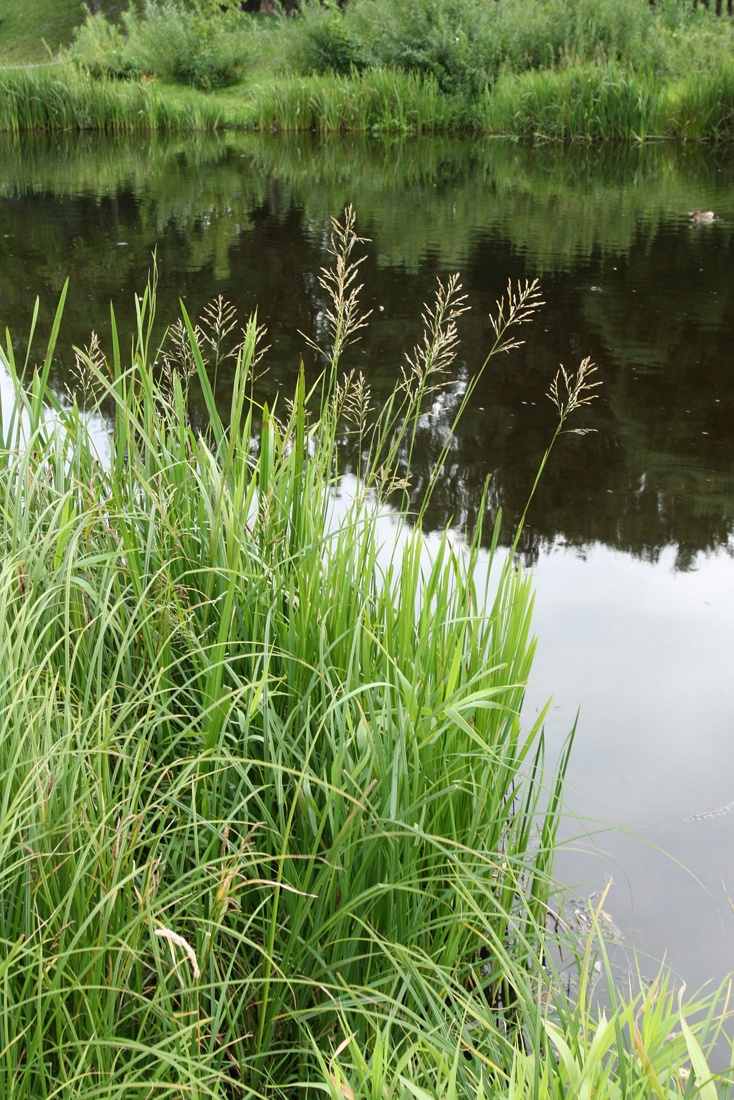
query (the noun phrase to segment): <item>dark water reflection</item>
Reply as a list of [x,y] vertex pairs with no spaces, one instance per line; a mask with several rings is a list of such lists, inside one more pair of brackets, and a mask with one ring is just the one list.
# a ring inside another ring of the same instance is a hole
[[[440,277],[459,269],[473,309],[464,319],[454,385],[422,424],[415,493],[429,476],[460,393],[492,342],[487,312],[511,280],[540,277],[546,306],[524,331],[525,347],[496,361],[477,388],[427,517],[428,526],[473,525],[485,478],[491,474],[490,510],[503,509],[509,527],[521,513],[555,420],[545,392],[560,362],[572,369],[588,354],[598,363],[604,387],[582,422],[598,431],[589,437],[568,436],[555,454],[530,512],[520,549],[538,568],[538,698],[558,689],[558,729],[566,730],[580,702],[584,719],[569,784],[577,811],[634,827],[690,864],[711,890],[711,899],[662,857],[653,865],[623,838],[606,844],[634,883],[635,909],[624,922],[651,951],[667,948],[691,984],[734,967],[733,920],[721,891],[722,874],[734,893],[734,814],[684,827],[684,816],[732,801],[734,682],[734,567],[734,386],[731,379],[734,338],[734,162],[698,147],[532,149],[499,141],[318,142],[231,136],[198,141],[146,139],[113,144],[59,137],[0,146],[0,324],[9,324],[20,356],[36,294],[42,298],[43,333],[66,275],[72,276],[61,347],[86,343],[93,327],[106,345],[110,298],[124,329],[133,321],[133,293],[142,291],[154,249],[159,265],[159,317],[173,320],[180,295],[195,315],[219,292],[246,314],[257,307],[272,344],[263,397],[289,388],[301,354],[313,374],[319,368],[298,333],[321,339],[325,301],[317,279],[331,217],[353,202],[361,232],[373,240],[362,270],[364,306],[375,310],[369,332],[344,362],[365,373],[377,401],[389,391],[420,328],[421,307]],[[715,224],[694,228],[686,216],[693,206],[718,212]],[[55,378],[61,387],[74,356],[62,349]],[[228,379],[219,378],[219,395],[225,407]],[[677,884],[669,900],[661,881]]]
[[[315,276],[322,262],[326,219],[353,201],[363,232],[373,240],[364,273],[366,305],[376,310],[370,334],[353,351],[349,364],[365,371],[377,399],[391,387],[404,351],[417,336],[422,303],[433,291],[436,276],[458,268],[474,309],[464,324],[459,376],[477,368],[491,340],[486,313],[511,279],[541,277],[546,306],[536,324],[525,329],[525,349],[493,364],[456,441],[450,468],[428,516],[431,525],[474,523],[483,479],[493,474],[492,504],[518,516],[552,425],[553,411],[543,395],[559,361],[572,368],[587,353],[599,363],[605,385],[588,423],[600,430],[593,442],[570,440],[547,474],[522,546],[531,561],[542,547],[600,542],[654,560],[664,546],[675,546],[678,568],[690,568],[697,554],[729,545],[734,497],[733,389],[727,383],[734,326],[732,265],[733,169],[696,151],[657,146],[621,153],[619,149],[531,150],[499,142],[330,143],[213,139],[201,142],[108,144],[64,138],[4,147],[0,153],[0,321],[10,324],[20,352],[35,294],[39,293],[47,318],[67,273],[73,278],[63,334],[68,342],[85,343],[93,326],[105,339],[110,298],[124,324],[131,321],[133,293],[141,290],[155,248],[160,270],[159,315],[168,322],[175,314],[179,294],[194,313],[220,292],[246,313],[257,307],[271,334],[269,387],[286,386],[304,348],[298,330],[319,339],[325,302]],[[444,423],[426,423],[417,484],[427,475],[443,437]],[[694,230],[684,215],[693,203],[721,211],[720,222]],[[69,368],[69,353],[60,358],[59,372]]]

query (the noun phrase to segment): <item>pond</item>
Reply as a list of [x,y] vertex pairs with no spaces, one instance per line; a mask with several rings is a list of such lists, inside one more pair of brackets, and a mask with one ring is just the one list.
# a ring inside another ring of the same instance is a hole
[[[457,400],[491,345],[490,311],[511,281],[540,278],[545,306],[523,331],[525,346],[494,361],[477,388],[426,520],[429,527],[472,527],[488,474],[490,521],[501,507],[507,534],[519,517],[556,421],[545,392],[560,363],[573,370],[589,354],[604,385],[581,421],[595,433],[563,437],[529,511],[519,550],[536,571],[538,652],[527,700],[528,717],[552,695],[547,733],[554,754],[579,713],[557,872],[582,898],[614,879],[605,907],[651,974],[662,956],[691,989],[734,969],[734,859],[734,301],[734,160],[711,150],[655,144],[630,149],[529,147],[498,140],[330,141],[230,135],[199,140],[143,138],[112,143],[63,135],[4,144],[0,149],[0,324],[11,326],[16,353],[22,357],[36,294],[42,301],[39,331],[45,335],[64,279],[72,277],[54,384],[71,385],[71,343],[86,344],[94,327],[105,347],[111,299],[123,330],[133,321],[133,294],[142,291],[156,252],[160,321],[174,319],[179,296],[194,316],[218,293],[268,326],[269,370],[261,385],[266,397],[288,392],[302,355],[310,372],[319,367],[299,332],[319,342],[327,302],[318,282],[331,218],[353,203],[361,234],[371,239],[362,272],[364,308],[373,310],[370,328],[348,352],[344,366],[363,371],[378,402],[400,371],[403,354],[419,338],[422,304],[434,294],[436,279],[460,270],[469,302],[454,380],[422,423],[416,493],[443,443]],[[713,225],[694,226],[687,216],[692,207],[717,211]],[[218,378],[218,398],[226,405],[227,376]]]

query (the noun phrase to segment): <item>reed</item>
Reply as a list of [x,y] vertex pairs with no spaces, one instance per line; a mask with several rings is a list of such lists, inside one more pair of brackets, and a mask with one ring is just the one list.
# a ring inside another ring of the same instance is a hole
[[587,65],[502,76],[497,82],[488,99],[482,124],[490,131],[556,140],[613,138],[638,139],[662,133],[664,125],[658,106],[660,90],[653,81],[635,77],[612,64],[601,67]]
[[93,130],[112,133],[161,130],[212,130],[218,125],[219,113],[215,104],[203,97],[177,90],[175,95],[163,94],[153,85],[94,79],[70,64],[45,67],[0,71],[0,130],[13,133],[37,130]]
[[643,140],[649,137],[673,137],[718,142],[731,140],[734,133],[734,68],[728,61],[707,72],[694,71],[675,81],[661,82],[645,74],[633,74],[612,63],[604,66],[572,65],[562,69],[502,75],[486,100],[479,124],[489,131],[555,140],[618,138],[628,140]]
[[[404,527],[385,559],[376,493],[396,487],[391,471],[405,460],[419,407],[448,364],[460,296],[452,285],[429,314],[428,343],[372,432],[366,420],[368,396],[361,382],[340,380],[342,354],[360,323],[354,291],[352,220],[335,237],[333,340],[323,384],[308,396],[303,378],[282,421],[252,403],[257,324],[245,326],[228,425],[217,415],[210,378],[220,359],[229,316],[220,310],[211,330],[195,332],[185,316],[164,382],[154,379],[154,286],[140,302],[133,360],[123,365],[117,333],[108,361],[93,349],[80,358],[100,402],[114,408],[113,457],[101,465],[80,410],[55,403],[46,386],[52,352],[6,425],[2,490],[4,683],[2,769],[5,779],[4,943],[16,946],[8,977],[5,1094],[47,1096],[67,1077],[179,1085],[192,1073],[203,1096],[225,1075],[268,1093],[267,1074],[300,1080],[314,1053],[340,1043],[340,1018],[368,1045],[376,1021],[393,1015],[400,1036],[439,1026],[444,1043],[456,1044],[470,1002],[487,1024],[509,1004],[506,953],[522,968],[538,954],[561,775],[543,811],[541,719],[522,737],[519,714],[532,656],[530,579],[507,563],[498,568],[489,606],[475,574],[480,532],[464,552],[446,535],[427,564],[418,530]],[[363,487],[336,521],[334,460],[343,431],[363,432]],[[185,365],[193,370],[212,418],[205,434],[188,427]],[[483,1042],[495,1063],[507,1041],[489,1025]],[[21,1078],[13,1070],[20,1043],[30,1053]],[[462,895],[487,915],[475,928]],[[20,373],[9,346],[5,357],[17,385]]]
[[689,139],[704,139],[716,142],[730,142],[734,136],[734,65],[729,62],[712,67],[707,71],[694,71],[667,91],[667,101],[668,110],[665,122],[666,132],[673,136]]
[[458,129],[465,125],[468,112],[465,102],[446,98],[441,94],[436,79],[411,72],[383,69],[375,69],[349,75],[303,76],[285,77],[272,84],[263,84],[253,88],[249,98],[248,117],[261,130],[307,131],[312,130],[324,133],[355,132],[418,133]]
[[[75,33],[75,41],[55,68],[16,74],[4,71],[0,85],[0,125],[11,131],[36,128],[123,130],[256,126],[261,129],[407,133],[467,129],[559,140],[610,138],[641,140],[652,136],[731,140],[733,22],[687,0],[665,0],[653,5],[640,0],[551,0],[535,5],[513,0],[490,6],[482,0],[352,0],[343,7],[305,0],[296,18],[257,21],[223,4],[186,5],[180,0],[147,0],[128,9],[118,26],[102,13],[89,14]],[[109,77],[157,79],[166,90],[134,82],[125,87]],[[182,102],[175,85],[209,92]],[[220,94],[233,84],[232,95]]]
[[[0,1090],[8,1099],[168,1095],[204,1097],[396,1095],[490,1096],[515,1087],[525,1037],[532,1036],[538,1060],[523,1071],[537,1082],[558,1035],[545,1017],[558,986],[545,964],[546,914],[567,747],[549,777],[545,772],[542,715],[525,731],[519,718],[533,655],[531,579],[493,544],[489,571],[479,569],[480,528],[464,544],[446,532],[427,558],[419,527],[398,507],[386,540],[386,499],[405,500],[420,412],[451,370],[464,301],[457,279],[439,288],[400,384],[378,411],[361,376],[343,373],[349,347],[367,320],[358,306],[359,239],[349,210],[332,234],[333,265],[322,273],[330,336],[321,377],[308,388],[302,372],[290,405],[275,409],[256,403],[260,332],[254,317],[238,332],[233,309],[218,299],[195,326],[185,312],[159,348],[154,343],[155,279],[138,301],[129,357],[114,321],[107,355],[94,340],[77,356],[86,404],[58,401],[48,385],[65,299],[59,303],[44,362],[34,371],[15,360],[11,340],[2,353],[17,399],[2,427],[0,475],[0,863],[3,1009]],[[540,305],[535,285],[509,291],[494,317],[495,340],[485,361],[515,345],[516,331]],[[570,415],[594,397],[589,363],[552,385],[557,437]],[[347,496],[338,458],[346,438],[356,439],[364,464]],[[214,397],[217,373],[234,364],[235,379],[227,418],[220,417]],[[210,419],[198,428],[190,422],[188,392],[198,386]],[[111,452],[105,457],[89,424],[94,409],[108,424]]]

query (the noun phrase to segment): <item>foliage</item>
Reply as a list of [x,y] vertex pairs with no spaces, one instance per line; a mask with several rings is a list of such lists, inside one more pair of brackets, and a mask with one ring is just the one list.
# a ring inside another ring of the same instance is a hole
[[[336,1087],[329,1095],[398,1097],[413,1095],[431,1098],[496,1097],[500,1100],[644,1100],[654,1097],[658,1100],[721,1100],[732,1095],[732,1067],[718,1075],[710,1066],[717,1056],[734,1053],[726,1028],[731,1019],[732,984],[730,979],[708,994],[684,998],[683,990],[674,991],[669,974],[662,968],[651,981],[632,968],[627,994],[618,990],[601,928],[604,916],[601,906],[590,910],[592,925],[586,943],[576,944],[579,988],[573,997],[561,992],[563,976],[549,966],[552,977],[548,993],[557,1011],[535,1016],[536,1032],[525,1034],[525,1042],[515,1050],[507,1079],[486,1084],[487,1078],[471,1083],[471,1091],[462,1091],[458,1081],[459,1048],[452,1060],[424,1038],[391,1074],[386,1043],[378,1040],[373,1058],[366,1058],[354,1042],[348,1043],[331,1062],[329,1071]],[[605,985],[606,1008],[600,1007],[599,982]],[[416,1080],[426,1092],[417,1093]]]
[[[730,24],[672,0],[655,7],[641,0],[544,0],[531,4],[524,0],[505,0],[500,4],[488,4],[481,0],[406,0],[398,5],[388,0],[354,0],[342,11],[335,5],[323,5],[307,2],[298,18],[275,20],[268,38],[278,72],[312,74],[345,73],[354,68],[389,69],[419,73],[435,81],[440,90],[460,102],[464,125],[549,136],[640,136],[674,130],[653,106],[653,99],[667,100],[670,86],[697,72],[724,71],[729,64],[734,37]],[[571,98],[581,89],[581,102],[567,104],[572,116],[552,123],[532,111],[532,101],[544,84],[565,94],[566,82]],[[504,105],[490,112],[491,119],[502,117],[502,126],[486,122],[487,91],[512,76],[528,73],[527,80],[503,85],[500,101],[511,87],[520,101],[517,112],[521,129],[517,131]],[[708,134],[706,105],[697,115],[700,132]]]
[[[720,1043],[722,1053],[734,1051],[726,1030],[731,1015],[732,979],[713,992],[684,1000],[684,988],[676,992],[664,968],[651,980],[645,980],[637,968],[631,970],[627,995],[619,990],[603,936],[603,905],[609,885],[597,907],[590,909],[591,927],[585,944],[577,945],[578,990],[572,998],[559,993],[560,979],[552,993],[558,1015],[540,1021],[554,1055],[540,1059],[536,1050],[517,1052],[507,1100],[563,1096],[577,1100],[647,1100],[651,1095],[661,1100],[695,1097],[713,1100],[732,1095],[731,1065],[727,1076],[715,1074],[709,1066]],[[606,1007],[601,1009],[597,986],[602,977]],[[689,1022],[694,1015],[700,1019],[696,1030]]]
[[89,9],[84,22],[75,29],[69,53],[70,58],[92,76],[98,78],[107,76],[117,78],[129,78],[141,75],[141,68],[135,61],[128,47],[127,37],[119,24],[108,21],[101,13],[93,14]]
[[481,125],[489,131],[564,140],[616,137],[639,140],[652,136],[695,138],[729,142],[734,136],[734,67],[728,59],[704,72],[693,71],[681,80],[663,86],[651,77],[631,74],[612,64],[602,66],[576,65],[560,70],[546,70],[520,75],[508,73],[501,77],[486,105]]
[[528,137],[538,136],[562,140],[584,138],[617,137],[629,139],[661,132],[657,127],[661,124],[655,90],[650,82],[641,82],[612,66],[577,66],[559,70],[547,70],[519,75],[509,73],[500,78],[487,105],[485,124],[488,129],[497,132],[509,132]]
[[480,0],[408,0],[398,5],[385,0],[354,0],[343,17],[337,12],[321,12],[322,23],[343,24],[357,54],[371,64],[431,73],[445,92],[476,97],[506,69],[517,72],[567,63],[568,59],[637,64],[651,32],[654,18],[648,5],[632,0],[612,4],[589,0],[550,0],[530,5],[524,0],[505,0],[500,4],[487,4]]
[[227,87],[241,78],[247,56],[247,43],[244,36],[231,34],[223,16],[212,17],[204,11],[191,10],[180,0],[145,0],[141,18],[131,9],[123,17],[129,40],[127,49],[144,70],[167,82],[186,84],[205,90]]
[[712,65],[707,69],[695,69],[683,80],[670,89],[666,105],[666,132],[674,136],[689,138],[704,138],[716,141],[731,141],[734,137],[734,64],[730,59],[728,63]]
[[379,0],[358,0],[347,10],[346,23],[370,65],[395,67],[428,74],[436,80],[443,91],[472,96],[482,92],[490,79],[492,64],[490,30],[495,18],[493,7],[478,0],[410,0],[406,3],[392,4]]
[[349,24],[335,3],[324,4],[318,0],[306,0],[301,5],[298,18],[279,20],[273,36],[277,41],[279,55],[278,66],[286,71],[306,74],[347,73],[363,67],[366,62],[363,43],[351,33]]
[[[123,29],[99,14],[89,14],[76,32],[70,55],[86,72],[100,77],[146,76],[211,92],[250,80],[249,87],[221,107],[229,125],[334,130],[398,131],[457,127],[552,138],[620,136],[641,139],[655,134],[728,140],[732,131],[728,87],[734,36],[734,23],[685,0],[662,0],[654,6],[643,0],[510,0],[491,5],[482,0],[354,0],[347,5],[304,0],[297,15],[258,20],[214,0],[142,0],[142,9],[132,8],[122,15]],[[358,100],[380,84],[394,88],[399,102],[375,110],[373,98],[363,107]],[[414,95],[421,82],[411,85],[406,102],[400,73],[422,78],[429,95]],[[345,77],[345,83],[301,84],[301,77]],[[432,88],[451,101],[445,110],[436,110]]]
[[[427,561],[419,529],[399,523],[390,549],[383,551],[384,496],[403,493],[420,414],[451,368],[464,301],[456,278],[441,288],[425,316],[425,337],[407,360],[402,382],[376,416],[364,378],[342,374],[344,354],[366,320],[359,310],[354,222],[350,212],[333,237],[334,265],[321,276],[330,300],[324,376],[308,391],[302,374],[282,420],[252,396],[259,357],[255,319],[236,337],[234,311],[219,299],[194,328],[185,313],[160,350],[151,344],[156,285],[139,302],[130,362],[114,325],[109,360],[94,337],[78,359],[86,410],[55,400],[47,384],[64,304],[62,296],[43,365],[30,379],[9,342],[3,356],[16,388],[16,404],[4,424],[0,492],[0,584],[2,848],[5,1043],[0,1076],[5,1097],[114,1096],[137,1089],[186,1091],[196,1096],[279,1095],[296,1084],[313,1096],[336,1079],[338,1057],[353,1040],[369,1059],[382,1046],[391,1072],[419,1076],[423,1049],[456,1066],[452,1076],[462,1091],[478,1089],[485,1064],[507,1073],[519,1027],[533,1008],[565,757],[544,789],[542,716],[522,735],[519,714],[532,658],[530,581],[512,562],[495,560],[490,588],[476,574],[479,530],[464,548],[445,534]],[[491,356],[514,345],[512,333],[537,307],[537,287],[512,289],[498,310]],[[339,484],[338,453],[351,432],[358,436],[365,467],[350,501]],[[237,365],[229,422],[218,416],[211,385],[229,361]],[[111,453],[106,460],[89,428],[90,407],[110,416]],[[189,419],[187,389],[199,385],[211,419],[197,429]]]
[[580,63],[617,64],[630,73],[644,72],[662,77],[684,75],[690,69],[691,53],[704,44],[708,62],[725,59],[731,50],[732,30],[728,20],[718,20],[702,7],[672,0],[652,6],[645,0],[506,0],[489,5],[480,0],[406,0],[398,5],[386,0],[352,0],[344,18],[349,31],[371,63],[432,71],[446,91],[475,95],[502,73],[554,68]]
[[322,133],[341,133],[353,131],[373,134],[420,132],[457,129],[467,123],[461,105],[447,100],[433,78],[415,73],[376,69],[347,77],[338,75],[283,78],[271,86],[263,85],[254,89],[249,108],[252,117],[259,129],[293,131],[316,130]]
[[217,107],[201,99],[163,97],[152,85],[95,79],[68,63],[64,65],[0,71],[0,130],[13,133],[36,130],[92,130],[113,133],[131,131],[213,129],[218,123]]
[[141,12],[132,6],[122,15],[122,27],[109,23],[102,14],[88,12],[84,23],[76,30],[70,53],[71,58],[94,76],[133,76],[145,73],[165,82],[189,85],[206,91],[230,86],[241,79],[250,52],[250,38],[240,26],[238,32],[225,10],[214,13],[206,6],[189,7],[181,0],[144,0]]
[[[706,1062],[727,1003],[712,997],[698,1038],[663,986],[612,1006],[608,1021],[591,1008],[591,947],[581,961],[581,996],[570,1002],[545,953],[547,901],[565,758],[544,788],[542,717],[522,736],[519,716],[533,652],[530,579],[494,548],[489,579],[477,574],[478,530],[465,546],[444,534],[427,559],[420,532],[381,503],[406,493],[417,425],[452,369],[464,300],[456,278],[440,288],[397,388],[377,413],[363,377],[344,373],[344,357],[362,328],[355,224],[350,213],[332,236],[333,264],[320,278],[326,295],[324,373],[309,389],[301,372],[290,406],[278,411],[257,405],[258,329],[254,318],[238,333],[233,308],[217,299],[194,327],[185,313],[159,349],[153,343],[155,282],[139,301],[129,360],[113,320],[109,359],[94,338],[78,356],[80,395],[60,403],[47,386],[65,302],[62,296],[43,364],[31,377],[9,343],[3,354],[17,397],[2,426],[0,477],[0,738],[4,1035],[0,1082],[7,1100],[161,1094],[221,1097],[284,1095],[471,1096],[690,1096],[713,1088]],[[495,316],[492,355],[512,347],[515,330],[539,304],[533,286],[508,291]],[[573,376],[561,371],[550,387],[560,435],[572,413],[594,397],[587,362]],[[339,455],[351,435],[365,463],[350,491],[339,479]],[[213,393],[217,373],[236,367],[228,422],[218,416]],[[200,390],[210,419],[191,423],[187,390]],[[109,423],[111,452],[89,428],[93,409]]]

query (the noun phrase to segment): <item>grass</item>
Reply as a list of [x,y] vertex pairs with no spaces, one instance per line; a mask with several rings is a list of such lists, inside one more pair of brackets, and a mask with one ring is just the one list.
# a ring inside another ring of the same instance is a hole
[[[571,1004],[546,954],[547,907],[566,753],[546,772],[541,714],[526,734],[519,719],[533,655],[531,578],[493,543],[489,572],[478,566],[479,529],[463,543],[446,532],[429,555],[406,504],[415,436],[423,408],[450,375],[464,299],[456,278],[439,287],[400,385],[375,409],[364,378],[345,371],[349,347],[367,320],[358,306],[359,239],[349,210],[332,232],[332,264],[320,277],[331,304],[322,375],[308,384],[302,372],[289,406],[258,406],[259,334],[255,317],[240,329],[232,307],[217,299],[195,326],[184,311],[159,348],[154,344],[155,280],[136,304],[137,326],[129,341],[112,325],[111,348],[77,351],[81,396],[61,403],[47,385],[64,307],[63,295],[40,368],[15,361],[10,338],[2,355],[17,393],[0,448],[0,860],[3,1011],[0,1090],[6,1098],[366,1096],[526,1097],[628,1095],[705,1096],[706,1059],[727,1012],[725,993],[710,999],[698,1040],[665,995],[616,1003],[608,1024],[590,1008],[591,946],[581,962],[582,995]],[[549,390],[557,418],[540,471],[571,416],[593,399],[593,368],[586,361],[572,377],[561,371]],[[516,344],[516,331],[540,306],[537,286],[509,289],[493,320],[495,338],[484,365]],[[218,415],[213,395],[218,373],[234,365],[235,378],[227,421]],[[338,459],[346,440],[362,460],[347,498]],[[111,453],[105,458],[89,428],[93,410],[109,425]],[[209,413],[206,424],[191,423],[188,396],[196,386]],[[447,450],[426,487],[425,508]],[[674,1017],[679,1037],[666,1041]]]
[[[20,103],[19,92],[4,113],[28,118],[32,127],[40,113],[48,126],[80,125],[119,128],[118,110],[106,78],[158,81],[160,124],[153,117],[146,125],[228,126],[274,130],[406,133],[469,130],[556,140],[667,137],[719,141],[732,140],[732,22],[685,0],[663,0],[653,7],[644,0],[551,0],[530,10],[524,0],[503,0],[502,5],[488,5],[480,0],[407,0],[399,6],[384,0],[352,0],[344,9],[307,2],[296,19],[254,19],[216,5],[187,6],[184,0],[143,0],[141,8],[121,14],[115,2],[82,21],[78,9],[73,44],[64,57],[78,67],[58,66],[58,77],[77,89],[85,73],[100,79],[97,104],[94,83],[84,89],[84,109],[46,109],[45,98],[59,99],[57,87],[46,78],[25,89],[33,104]],[[34,60],[51,8],[37,4],[20,40],[15,6],[6,14],[5,56]],[[51,45],[68,44],[74,20],[65,3],[56,9]],[[202,93],[178,121],[176,84],[196,87]],[[128,120],[141,109],[124,107]]]
[[66,130],[112,132],[163,130],[212,130],[219,124],[219,112],[215,103],[187,89],[174,89],[174,95],[166,95],[147,84],[106,80],[100,81],[66,64],[61,66],[0,70],[0,130],[12,133],[39,130]]
[[[7,834],[5,943],[15,944],[5,1049],[30,1051],[21,1076],[7,1068],[5,1095],[49,1095],[73,1070],[79,1080],[196,1087],[198,1095],[214,1094],[223,1082],[268,1094],[274,1082],[307,1080],[349,1031],[371,1048],[375,1028],[393,1031],[398,1050],[426,1027],[455,1048],[467,1011],[485,1021],[486,1057],[504,1062],[502,1030],[489,1024],[515,1001],[500,958],[511,951],[521,971],[537,956],[560,788],[556,779],[546,810],[540,807],[541,724],[521,739],[519,713],[531,657],[529,580],[507,563],[500,568],[490,615],[476,613],[485,600],[474,576],[479,535],[464,554],[445,536],[430,567],[423,562],[419,530],[406,530],[383,563],[375,492],[396,491],[408,468],[417,417],[427,393],[450,363],[461,300],[455,285],[441,292],[410,375],[370,431],[362,382],[338,380],[342,351],[360,323],[348,255],[355,237],[350,219],[335,237],[333,341],[325,376],[308,401],[303,378],[281,423],[267,408],[258,417],[249,391],[256,357],[256,324],[246,326],[227,428],[216,414],[209,378],[223,358],[230,313],[220,306],[208,331],[178,326],[164,384],[153,380],[154,288],[141,301],[134,360],[124,367],[115,335],[109,368],[96,350],[81,358],[90,384],[114,411],[114,453],[108,469],[97,463],[82,413],[57,407],[53,427],[43,418],[44,373],[5,430],[4,519],[6,689],[3,734]],[[337,525],[332,518],[339,434],[362,432],[363,488]],[[187,425],[186,368],[192,368],[213,418],[204,435]],[[515,323],[533,306],[531,290],[511,308]],[[51,952],[53,980],[38,982]]]
[[435,80],[419,74],[377,69],[350,76],[330,75],[283,78],[275,83],[257,85],[252,92],[249,105],[251,123],[261,130],[314,131],[325,133],[361,132],[366,133],[415,133],[443,131],[462,128],[467,120],[459,105],[443,96]]
[[[0,65],[16,65],[48,61],[50,56],[71,43],[73,30],[83,22],[84,10],[78,0],[34,0],[30,4],[22,0],[4,0],[0,14]],[[126,5],[125,0],[102,0],[101,10],[109,19],[117,19]]]
[[654,78],[626,73],[617,66],[580,66],[521,74],[507,74],[499,79],[486,103],[482,126],[490,131],[556,140],[615,138],[630,140],[643,140],[649,137],[670,137],[728,142],[734,138],[734,66],[728,61],[709,73],[694,72],[674,83],[662,85]]
[[490,92],[475,100],[443,95],[434,77],[396,70],[374,69],[349,75],[289,76],[208,93],[178,85],[96,78],[68,62],[55,65],[0,71],[0,131],[14,133],[36,130],[93,130],[105,133],[144,130],[207,131],[230,128],[295,132],[389,134],[447,133],[468,130],[546,140],[643,140],[654,137],[729,142],[734,138],[734,65],[728,63],[706,74],[696,72],[674,83],[662,85],[652,78],[632,75],[614,66],[574,66],[564,69],[502,75]]

